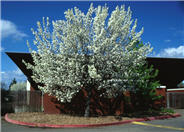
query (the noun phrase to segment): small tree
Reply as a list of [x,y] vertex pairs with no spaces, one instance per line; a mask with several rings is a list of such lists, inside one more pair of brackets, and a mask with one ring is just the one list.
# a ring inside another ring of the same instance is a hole
[[11,87],[11,91],[26,91],[26,89],[27,83],[25,82],[18,82],[20,83],[13,84]]
[[140,75],[136,76],[132,78],[131,79],[130,86],[132,86],[134,87],[132,92],[134,93],[133,98],[131,99],[133,99],[135,103],[134,105],[137,109],[135,110],[146,110],[154,108],[155,101],[161,100],[162,96],[158,96],[156,93],[156,87],[157,89],[160,85],[159,81],[156,80],[156,76],[157,76],[159,71],[157,69],[155,70],[152,65],[150,66],[147,65],[149,64],[146,64],[139,67],[137,67],[137,69],[132,70]]
[[16,79],[14,77],[9,86],[9,90],[11,90],[11,86],[17,83]]
[[139,33],[135,31],[137,24],[137,19],[132,26],[131,14],[132,13],[129,7],[127,12],[124,6],[118,7],[112,12],[110,18],[108,18],[108,6],[94,8],[92,3],[87,13],[85,14],[75,7],[74,9],[69,9],[65,13],[66,20],[57,20],[52,22],[53,28],[51,33],[49,29],[50,25],[48,17],[46,23],[43,17],[43,27],[40,22],[37,23],[38,31],[32,30],[35,37],[34,43],[38,49],[37,51],[33,51],[28,44],[32,56],[34,61],[34,65],[24,62],[28,69],[31,69],[33,73],[32,77],[35,82],[45,84],[38,88],[44,92],[54,96],[62,102],[70,102],[73,96],[82,88],[83,88],[87,91],[88,95],[86,102],[85,116],[89,116],[91,92],[92,88],[105,89],[105,93],[101,96],[114,97],[121,95],[123,91],[127,89],[129,84],[128,79],[133,76],[137,76],[137,73],[130,71],[139,65],[143,65],[145,62],[146,55],[151,52],[150,44],[145,44],[136,49],[136,42],[140,41],[140,37],[143,32],[143,28]]

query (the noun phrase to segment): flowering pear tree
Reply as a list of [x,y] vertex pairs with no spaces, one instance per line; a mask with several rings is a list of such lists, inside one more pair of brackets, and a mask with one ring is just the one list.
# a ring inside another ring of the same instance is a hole
[[143,30],[136,32],[137,20],[133,21],[131,17],[132,13],[129,7],[127,11],[126,11],[124,6],[118,7],[118,5],[109,17],[107,6],[99,6],[95,9],[91,3],[91,5],[86,14],[82,12],[77,8],[69,9],[65,12],[65,20],[60,20],[52,21],[52,28],[50,29],[49,19],[43,19],[43,23],[37,22],[38,28],[36,31],[32,29],[33,35],[35,36],[34,43],[37,47],[37,51],[31,50],[29,43],[28,44],[32,56],[34,61],[34,65],[24,62],[28,69],[31,69],[33,73],[32,77],[35,82],[45,84],[39,87],[39,89],[48,94],[55,96],[60,102],[70,102],[72,98],[81,88],[85,88],[88,94],[88,97],[86,101],[86,105],[85,116],[89,116],[89,111],[91,92],[92,88],[105,89],[105,93],[101,96],[114,97],[121,95],[123,91],[133,87],[129,85],[129,79],[139,75],[131,70],[135,68],[139,65],[143,65],[145,62],[146,55],[151,52],[150,44],[144,44],[138,47],[136,42],[140,41]]

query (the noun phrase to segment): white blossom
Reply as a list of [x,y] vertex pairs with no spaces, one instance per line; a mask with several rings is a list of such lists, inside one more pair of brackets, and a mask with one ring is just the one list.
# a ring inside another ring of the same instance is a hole
[[139,74],[133,73],[131,69],[136,68],[137,66],[145,63],[146,55],[152,51],[150,44],[145,44],[136,49],[135,47],[135,43],[141,40],[141,36],[143,29],[136,33],[137,19],[134,23],[131,17],[132,12],[129,7],[127,12],[124,6],[118,7],[113,11],[108,19],[108,6],[99,6],[95,9],[92,4],[86,14],[81,11],[76,7],[73,9],[69,9],[64,13],[66,20],[60,20],[52,21],[52,33],[50,30],[50,25],[48,17],[45,21],[44,17],[42,22],[37,22],[38,29],[36,31],[31,29],[35,37],[33,44],[37,46],[38,51],[33,51],[29,46],[32,57],[33,57],[34,65],[25,62],[26,67],[32,70],[33,73],[32,78],[37,83],[42,83],[43,85],[39,86],[39,89],[46,93],[54,96],[62,102],[70,102],[72,98],[82,87],[95,85],[98,89],[107,89],[105,94],[109,97],[116,96],[131,86],[129,84],[130,79]]

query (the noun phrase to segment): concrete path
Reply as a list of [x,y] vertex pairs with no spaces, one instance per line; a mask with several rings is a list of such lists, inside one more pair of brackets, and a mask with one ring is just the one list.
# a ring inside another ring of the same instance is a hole
[[2,132],[62,132],[60,131],[65,132],[184,132],[184,113],[184,109],[180,109],[175,111],[183,115],[182,117],[167,119],[163,120],[159,120],[142,122],[142,124],[138,124],[134,123],[121,125],[115,126],[102,127],[90,128],[61,128],[57,129],[51,128],[34,128],[23,126],[22,126],[11,124],[3,120],[2,119],[1,126]]

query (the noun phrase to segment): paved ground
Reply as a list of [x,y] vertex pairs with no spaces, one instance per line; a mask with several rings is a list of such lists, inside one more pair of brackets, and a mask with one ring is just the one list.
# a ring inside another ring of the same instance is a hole
[[181,110],[176,110],[177,112],[182,114],[183,115],[182,117],[174,118],[163,120],[159,120],[142,122],[141,124],[137,124],[136,122],[131,124],[127,124],[115,126],[102,127],[92,128],[62,128],[58,129],[46,128],[34,128],[16,125],[8,123],[7,122],[2,120],[1,129],[2,132],[62,132],[60,131],[65,132],[184,132],[184,109],[179,109]]

